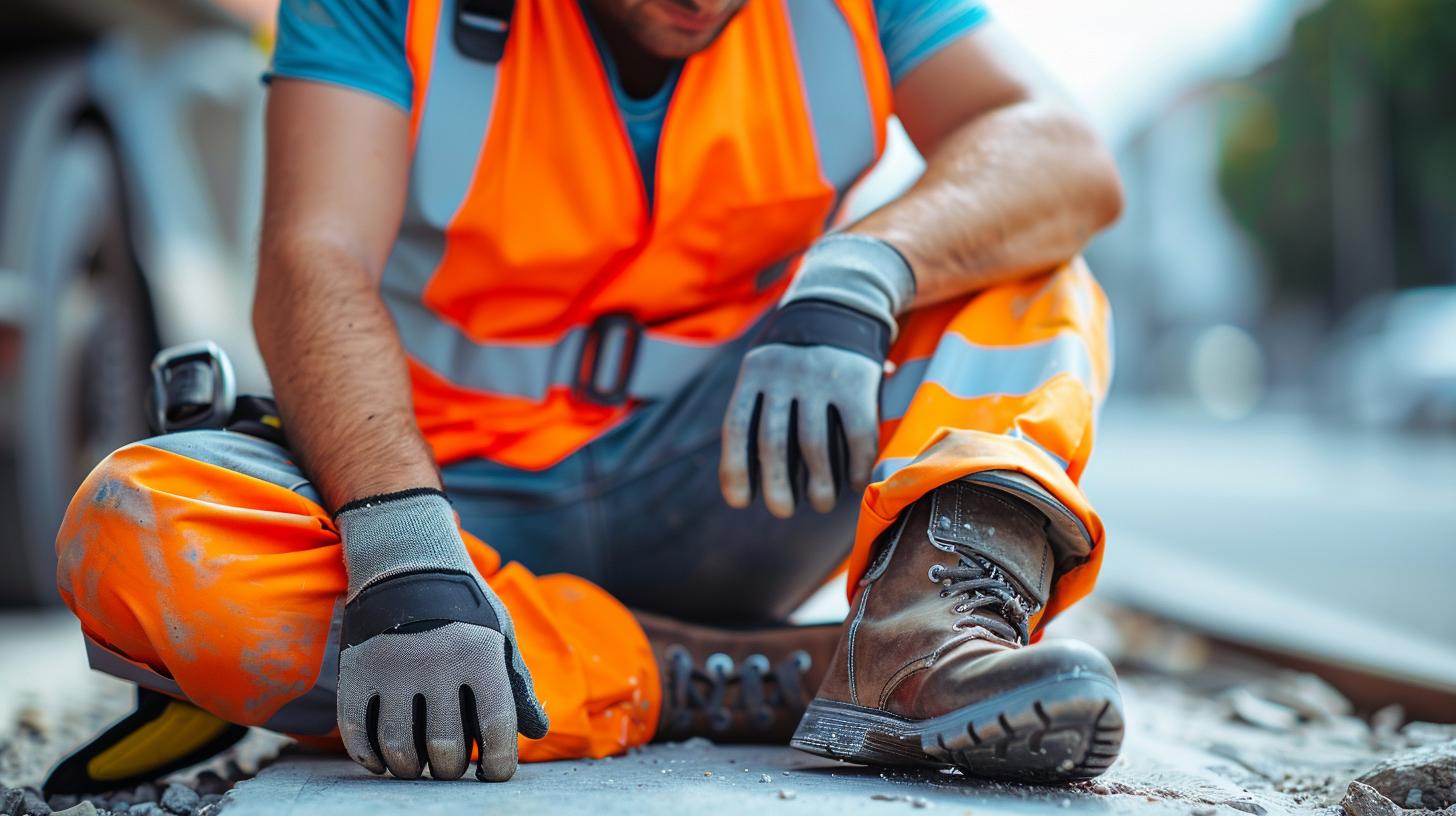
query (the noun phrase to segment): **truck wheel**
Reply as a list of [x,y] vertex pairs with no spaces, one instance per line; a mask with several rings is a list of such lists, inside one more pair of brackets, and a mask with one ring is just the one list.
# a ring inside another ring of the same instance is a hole
[[19,366],[9,446],[13,456],[12,485],[0,495],[0,526],[0,550],[9,549],[0,578],[0,604],[31,604],[56,602],[54,540],[70,496],[91,468],[110,451],[145,435],[144,398],[149,357],[155,347],[149,303],[134,257],[124,218],[124,203],[116,157],[102,128],[84,121],[46,152],[45,188],[37,191],[29,256],[15,271],[24,279],[27,304],[18,328]]

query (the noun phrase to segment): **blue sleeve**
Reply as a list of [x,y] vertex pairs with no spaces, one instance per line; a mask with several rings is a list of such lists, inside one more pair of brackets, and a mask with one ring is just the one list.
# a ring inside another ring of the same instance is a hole
[[989,15],[984,3],[979,0],[873,0],[880,31],[881,45],[887,59],[892,81],[897,84],[907,74],[948,43],[972,31],[986,21]]
[[282,77],[314,80],[338,84],[374,94],[407,110],[411,107],[412,79],[406,56],[405,39],[409,0],[282,0],[279,7],[276,42],[271,68],[265,78]]

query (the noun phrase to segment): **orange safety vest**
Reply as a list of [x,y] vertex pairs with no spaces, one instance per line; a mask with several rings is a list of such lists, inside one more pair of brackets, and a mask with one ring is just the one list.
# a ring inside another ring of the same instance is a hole
[[687,384],[719,347],[744,333],[779,297],[801,252],[829,225],[849,187],[875,162],[883,148],[892,90],[870,0],[752,0],[709,48],[685,61],[661,133],[652,209],[602,62],[577,0],[519,0],[502,57],[483,56],[471,39],[499,22],[477,19],[468,0],[417,0],[410,5],[406,48],[413,77],[412,162],[406,213],[380,285],[408,353],[416,416],[440,463],[478,456],[527,470],[550,467],[613,426],[644,401],[669,397]]

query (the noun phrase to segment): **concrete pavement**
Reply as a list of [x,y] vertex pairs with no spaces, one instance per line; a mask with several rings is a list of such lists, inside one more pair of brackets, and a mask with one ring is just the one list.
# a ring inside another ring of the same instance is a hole
[[509,783],[406,781],[372,775],[342,757],[289,755],[233,790],[226,816],[342,816],[360,813],[424,816],[463,813],[641,814],[714,813],[760,813],[764,816],[801,813],[890,814],[923,810],[982,816],[1034,813],[1227,814],[1329,814],[1340,801],[1349,782],[1380,759],[1409,748],[1456,738],[1456,727],[1418,724],[1399,731],[1388,722],[1376,729],[1350,714],[1342,697],[1309,675],[1292,675],[1210,654],[1197,638],[1172,629],[1125,644],[1123,654],[1132,664],[1160,660],[1174,674],[1132,670],[1124,679],[1128,729],[1123,755],[1107,774],[1091,782],[1059,788],[982,782],[955,773],[864,768],[825,760],[782,747],[715,746],[703,740],[652,746],[615,759],[525,764]]

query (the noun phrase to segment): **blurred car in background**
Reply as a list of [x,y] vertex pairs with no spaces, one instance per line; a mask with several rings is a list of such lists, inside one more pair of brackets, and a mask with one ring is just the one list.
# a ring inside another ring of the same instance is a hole
[[262,380],[247,321],[251,257],[260,185],[262,89],[258,79],[267,57],[238,10],[193,0],[10,0],[0,5],[0,245],[0,565],[0,604],[32,604],[55,599],[53,536],[72,491],[93,464],[113,448],[145,436],[144,393],[148,360],[158,347],[208,337],[231,351],[246,385]]
[[1418,288],[1375,296],[1358,307],[1334,335],[1326,369],[1321,373],[1328,408],[1343,418],[1369,426],[1456,430],[1456,286]]

